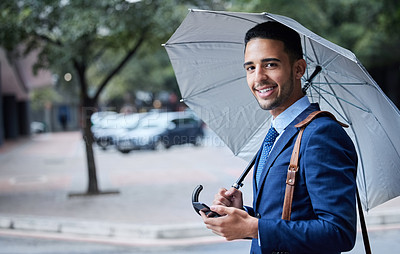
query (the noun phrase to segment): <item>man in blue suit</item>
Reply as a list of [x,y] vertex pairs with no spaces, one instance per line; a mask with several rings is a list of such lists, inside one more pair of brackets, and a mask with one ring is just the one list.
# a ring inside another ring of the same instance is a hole
[[319,110],[318,104],[311,104],[301,89],[301,79],[306,69],[306,63],[303,58],[299,34],[289,28],[276,22],[268,22],[258,25],[248,31],[245,38],[245,67],[248,85],[258,102],[261,108],[269,111],[273,117],[272,126],[276,131],[277,136],[269,153],[262,145],[259,151],[254,168],[253,191],[253,207],[243,207],[242,192],[234,188],[220,190],[215,197],[211,210],[225,216],[211,218],[202,213],[203,220],[208,228],[229,240],[248,238],[252,238],[251,253],[338,253],[351,250],[355,244],[356,228],[356,207],[355,203],[357,156],[353,143],[341,126],[331,118],[326,116],[318,117],[306,127],[302,137],[299,155],[299,166],[294,193],[290,220],[281,219],[285,194],[287,170],[294,145],[299,129],[294,126],[305,119],[311,112]]

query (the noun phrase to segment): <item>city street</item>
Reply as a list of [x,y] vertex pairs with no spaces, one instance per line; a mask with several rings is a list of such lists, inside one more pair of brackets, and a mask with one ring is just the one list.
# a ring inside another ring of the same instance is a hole
[[[103,191],[120,191],[115,195],[86,196],[69,198],[68,194],[85,193],[87,186],[87,173],[84,147],[79,132],[44,134],[33,137],[31,141],[18,145],[8,152],[0,154],[1,169],[0,174],[0,204],[9,204],[0,206],[0,213],[18,215],[56,216],[93,220],[103,220],[114,222],[157,225],[161,224],[188,223],[199,223],[200,219],[191,206],[191,193],[198,184],[203,184],[204,189],[200,196],[201,201],[211,203],[214,195],[220,187],[230,187],[236,180],[247,163],[236,157],[214,136],[207,135],[203,147],[195,147],[191,145],[176,146],[164,151],[133,151],[128,154],[122,154],[114,149],[102,150],[96,146],[95,153],[99,188]],[[244,188],[247,202],[251,204],[252,190],[251,183],[247,181]]]
[[[115,191],[119,194],[108,194],[93,196],[68,196],[72,194],[83,194],[87,186],[87,174],[84,147],[79,132],[63,132],[37,135],[25,140],[9,143],[0,149],[0,217],[0,254],[35,253],[122,253],[200,253],[211,251],[215,253],[247,253],[250,243],[246,241],[227,242],[211,233],[202,223],[201,218],[195,213],[191,204],[192,191],[199,183],[205,187],[200,196],[200,201],[211,204],[215,192],[221,187],[228,187],[235,182],[247,163],[233,155],[216,136],[208,131],[202,147],[183,145],[160,151],[133,151],[128,154],[122,154],[114,149],[102,150],[95,146],[95,153],[99,186],[102,191]],[[388,253],[394,249],[399,249],[400,226],[399,213],[399,199],[398,198],[372,210],[366,215],[372,249],[376,253]],[[242,189],[246,205],[252,203],[252,188],[249,176]],[[349,253],[363,253],[362,239],[358,233],[356,248]]]
[[[140,247],[123,244],[107,244],[91,241],[73,241],[50,239],[34,237],[27,237],[4,235],[0,233],[0,254],[20,254],[24,253],[37,254],[43,254],[47,253],[58,254],[141,254],[149,253],[170,254],[197,254],[204,253],[227,254],[235,254],[248,253],[250,241],[239,241],[189,245],[179,246],[164,246],[160,247],[154,246]],[[377,230],[369,232],[370,240],[372,244],[371,248],[373,253],[394,253],[393,251],[400,248],[400,243],[398,240],[400,236],[400,228],[395,229]],[[351,251],[345,253],[354,254],[360,254],[365,253],[360,232],[357,237],[357,242],[355,248]]]

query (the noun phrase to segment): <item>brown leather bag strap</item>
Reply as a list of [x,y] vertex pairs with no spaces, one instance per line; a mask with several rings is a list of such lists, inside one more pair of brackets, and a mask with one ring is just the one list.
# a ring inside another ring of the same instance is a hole
[[296,180],[296,176],[299,168],[298,163],[300,146],[302,135],[307,125],[312,121],[318,116],[326,115],[337,121],[340,125],[344,127],[348,127],[349,126],[338,121],[334,116],[334,115],[327,111],[313,111],[307,118],[294,126],[298,128],[301,128],[296,140],[292,153],[287,175],[286,184],[285,196],[284,201],[282,215],[282,220],[290,220],[292,203]]
[[295,127],[299,128],[304,127],[304,128],[312,121],[318,116],[324,116],[322,115],[328,116],[330,117],[341,125],[341,126],[346,128],[349,127],[348,125],[337,120],[333,114],[327,111],[315,111],[311,113],[310,113],[308,117],[302,121],[295,125]]
[[[302,135],[307,125],[318,116],[326,115],[338,122],[341,126],[346,127],[350,127],[346,124],[342,123],[335,118],[334,115],[327,111],[313,111],[307,118],[294,126],[298,128],[301,128],[296,140],[296,142],[293,149],[289,167],[288,170],[286,184],[285,196],[282,214],[282,220],[290,220],[292,203],[294,190],[295,187],[296,175],[298,171],[298,159]],[[364,247],[367,254],[371,254],[371,249],[369,241],[368,233],[362,209],[362,206],[358,190],[356,186],[356,196],[359,215],[362,232]]]
[[287,174],[286,185],[285,195],[282,214],[282,219],[285,220],[290,220],[292,203],[294,190],[296,181],[296,175],[298,171],[298,154],[299,154],[301,138],[304,131],[305,127],[302,127],[297,137],[296,142],[293,149],[291,158]]

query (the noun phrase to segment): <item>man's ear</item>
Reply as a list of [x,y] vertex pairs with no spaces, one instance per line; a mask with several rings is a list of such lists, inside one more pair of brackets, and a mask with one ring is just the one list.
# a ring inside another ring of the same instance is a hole
[[304,59],[300,59],[295,62],[294,67],[295,78],[297,79],[301,79],[301,78],[304,74],[305,73],[307,64],[306,63]]

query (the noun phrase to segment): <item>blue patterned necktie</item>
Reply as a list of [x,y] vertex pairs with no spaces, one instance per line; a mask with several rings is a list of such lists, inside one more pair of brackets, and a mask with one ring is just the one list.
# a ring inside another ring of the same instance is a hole
[[279,135],[279,133],[271,126],[264,140],[262,150],[258,164],[257,170],[256,173],[256,180],[257,186],[259,185],[260,177],[261,175],[272,147],[276,139]]

